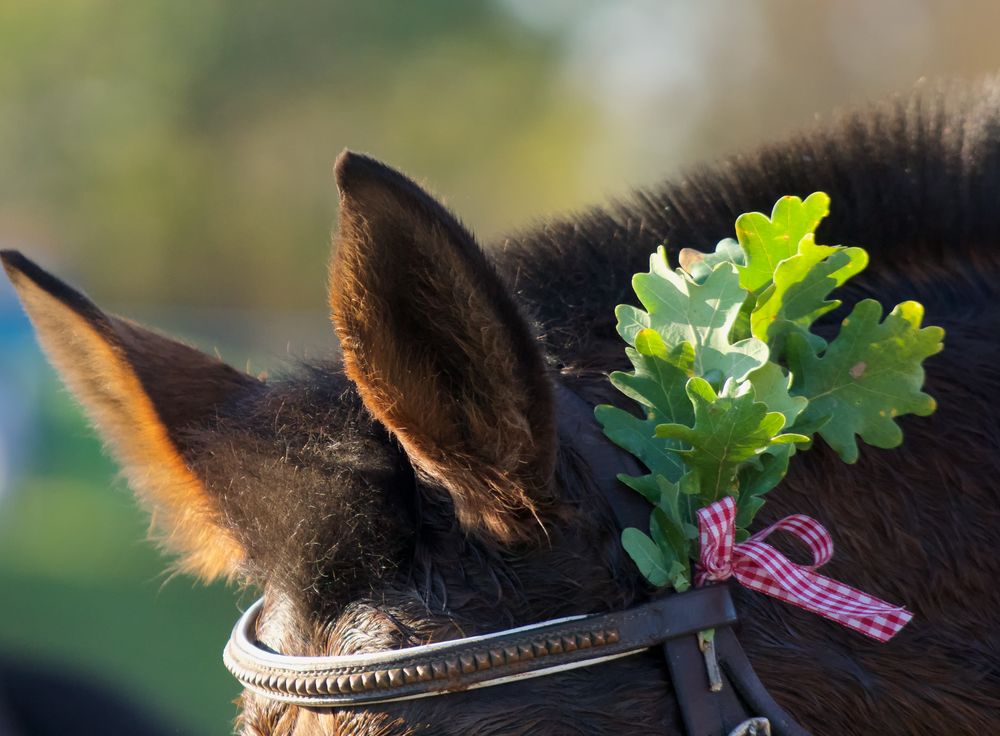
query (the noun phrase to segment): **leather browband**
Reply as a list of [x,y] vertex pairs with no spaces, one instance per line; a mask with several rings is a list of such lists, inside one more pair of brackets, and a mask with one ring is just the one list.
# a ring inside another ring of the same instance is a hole
[[237,623],[223,654],[226,667],[247,689],[273,700],[314,707],[349,706],[411,699],[500,684],[586,666],[638,653],[656,644],[710,628],[731,625],[738,619],[727,586],[717,585],[656,599],[621,612],[563,618],[495,633],[403,649],[351,656],[304,657],[276,654],[257,643],[255,632],[263,601],[254,602]]

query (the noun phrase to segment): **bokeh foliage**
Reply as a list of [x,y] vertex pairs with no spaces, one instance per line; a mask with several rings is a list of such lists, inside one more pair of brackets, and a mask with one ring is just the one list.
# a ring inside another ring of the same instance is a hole
[[[327,257],[327,235],[337,214],[331,164],[343,146],[367,150],[412,172],[431,172],[442,191],[462,191],[462,213],[487,232],[500,227],[490,203],[502,199],[501,213],[570,203],[576,194],[571,159],[592,119],[581,100],[552,92],[552,50],[490,3],[419,2],[199,2],[94,0],[46,2],[0,4],[0,45],[15,63],[0,65],[0,232],[5,240],[87,255],[74,259],[90,290],[119,301],[297,307],[322,305],[324,280],[316,274]],[[474,164],[464,151],[476,150]]]

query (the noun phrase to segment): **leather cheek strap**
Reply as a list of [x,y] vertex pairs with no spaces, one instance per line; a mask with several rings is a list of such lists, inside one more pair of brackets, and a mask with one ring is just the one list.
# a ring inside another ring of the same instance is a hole
[[[732,628],[735,620],[723,626],[716,626],[706,621],[689,635],[670,637],[663,641],[663,652],[668,665],[675,694],[687,736],[726,736],[753,717],[763,717],[769,720],[770,732],[778,736],[810,736],[772,698],[755,673]],[[568,388],[557,384],[556,395],[560,405],[560,428],[586,456],[596,485],[616,518],[620,530],[631,526],[648,529],[650,506],[640,496],[617,481],[617,472],[640,476],[645,472],[630,454],[619,449],[604,437],[594,418],[592,406]],[[713,658],[702,653],[695,632],[715,628],[714,657],[718,660],[722,688],[711,689],[705,663]],[[684,600],[694,592],[670,596],[667,600]]]

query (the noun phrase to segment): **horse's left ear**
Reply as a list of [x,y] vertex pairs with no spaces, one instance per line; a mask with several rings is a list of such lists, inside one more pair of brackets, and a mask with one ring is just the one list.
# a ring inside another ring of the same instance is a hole
[[345,368],[372,414],[397,436],[415,467],[449,492],[463,528],[505,543],[535,537],[551,499],[556,440],[551,389],[538,344],[497,274],[469,232],[443,207],[409,179],[367,157],[345,151],[337,161],[336,176],[341,198],[341,216],[331,271],[330,296],[334,323],[342,346]]
[[191,469],[185,457],[185,432],[212,421],[220,405],[255,384],[256,380],[215,358],[118,317],[104,313],[87,298],[15,251],[2,251],[0,259],[35,328],[40,343],[67,386],[78,399],[128,477],[130,484],[152,515],[154,532],[169,551],[179,555],[178,567],[207,580],[235,574],[245,553],[227,528],[215,499]]

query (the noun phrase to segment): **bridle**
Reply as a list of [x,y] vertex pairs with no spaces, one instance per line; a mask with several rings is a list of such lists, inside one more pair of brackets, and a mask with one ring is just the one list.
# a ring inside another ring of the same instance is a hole
[[701,588],[689,595],[660,598],[622,612],[566,617],[496,633],[384,652],[349,656],[315,657],[286,656],[268,651],[254,637],[263,602],[255,602],[239,620],[224,654],[226,665],[247,688],[262,696],[299,705],[326,707],[381,703],[440,695],[458,690],[484,688],[588,666],[636,654],[668,639],[694,635],[703,628],[732,625],[738,619],[726,587]]
[[[567,617],[493,633],[396,650],[356,655],[311,657],[282,655],[264,646],[255,636],[264,601],[257,600],[238,620],[223,654],[226,667],[248,690],[268,699],[304,706],[323,708],[360,706],[444,695],[449,693],[494,686],[593,665],[636,654],[658,645],[662,647],[688,736],[736,736],[773,733],[777,736],[809,736],[770,696],[754,672],[733,630],[738,618],[727,585],[713,585],[678,594],[656,596],[622,611]],[[560,431],[571,438],[592,469],[592,477],[614,513],[620,528],[647,524],[649,508],[639,496],[616,481],[618,471],[640,473],[634,459],[604,439],[594,421],[591,406],[568,388],[558,387]],[[709,644],[697,634],[712,628],[715,633]]]

